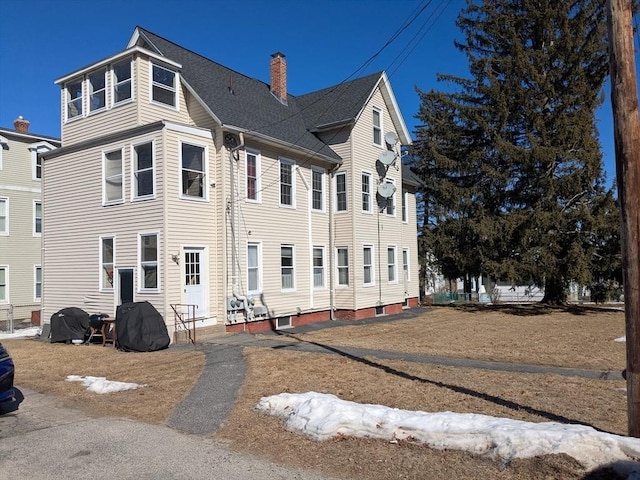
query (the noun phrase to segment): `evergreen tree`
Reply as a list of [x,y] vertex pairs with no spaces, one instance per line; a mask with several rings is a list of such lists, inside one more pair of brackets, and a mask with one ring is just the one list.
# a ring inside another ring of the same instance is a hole
[[457,22],[466,40],[455,44],[468,57],[471,79],[440,74],[439,79],[454,85],[455,92],[420,92],[421,106],[417,117],[422,123],[416,132],[414,169],[425,182],[424,196],[427,221],[423,230],[424,240],[448,275],[483,273],[495,278],[531,282],[545,288],[545,303],[565,303],[569,282],[587,283],[591,280],[592,244],[587,223],[592,208],[604,194],[602,160],[595,122],[595,111],[602,101],[602,86],[608,71],[606,44],[605,2],[601,0],[577,0],[570,2],[551,0],[469,0]]

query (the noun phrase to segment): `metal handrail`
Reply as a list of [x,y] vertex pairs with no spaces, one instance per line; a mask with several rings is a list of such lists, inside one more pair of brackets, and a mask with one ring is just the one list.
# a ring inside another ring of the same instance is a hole
[[[178,320],[188,334],[189,340],[192,344],[196,344],[196,328],[195,326],[197,305],[191,304],[170,304],[170,306],[174,312],[174,325],[178,324]],[[188,317],[186,321],[182,316],[186,314],[179,311],[183,309],[185,306],[187,311],[186,313]],[[191,334],[191,329],[188,325],[187,322],[193,322],[193,337]]]

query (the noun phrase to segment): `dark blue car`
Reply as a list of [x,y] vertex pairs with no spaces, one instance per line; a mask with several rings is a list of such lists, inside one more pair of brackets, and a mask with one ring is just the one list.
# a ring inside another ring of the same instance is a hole
[[0,403],[4,402],[13,401],[15,397],[15,391],[13,386],[14,382],[14,373],[15,369],[13,361],[8,352],[0,342]]

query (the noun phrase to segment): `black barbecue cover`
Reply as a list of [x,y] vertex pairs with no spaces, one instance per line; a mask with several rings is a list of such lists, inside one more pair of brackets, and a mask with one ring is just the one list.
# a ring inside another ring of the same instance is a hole
[[60,310],[52,315],[50,321],[51,328],[50,333],[50,339],[51,343],[60,342],[67,342],[73,340],[80,340],[84,341],[87,332],[89,328],[89,314],[80,308],[74,307],[69,307]]
[[167,348],[170,343],[170,338],[163,318],[153,305],[146,301],[144,302],[138,302],[126,303],[118,307],[116,313],[116,347],[120,350],[126,351],[147,352],[161,350]]

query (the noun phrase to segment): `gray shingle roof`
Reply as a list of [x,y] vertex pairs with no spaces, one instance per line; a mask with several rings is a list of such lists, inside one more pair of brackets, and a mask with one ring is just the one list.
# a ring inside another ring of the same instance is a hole
[[403,164],[402,167],[402,179],[403,183],[417,187],[421,187],[424,183],[407,165]]
[[360,111],[380,77],[381,72],[302,96],[288,95],[288,105],[283,105],[270,91],[269,85],[223,66],[140,27],[137,27],[142,39],[150,44],[160,54],[182,65],[181,75],[219,120],[224,125],[258,133],[319,154],[336,162],[340,162],[341,158],[312,132],[316,128],[332,123],[353,120]]
[[382,72],[378,72],[370,75],[346,82],[298,97],[298,102],[302,111],[308,129],[313,130],[333,125],[354,122],[374,88],[380,79]]

